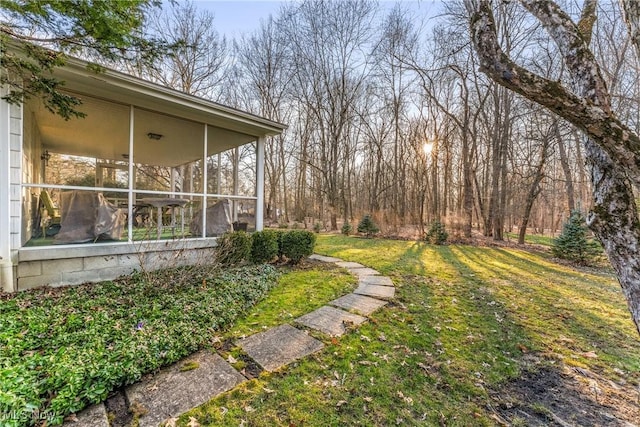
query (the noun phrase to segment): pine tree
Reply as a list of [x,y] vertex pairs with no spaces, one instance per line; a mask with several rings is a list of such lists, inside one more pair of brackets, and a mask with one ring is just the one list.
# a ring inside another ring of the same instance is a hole
[[554,240],[552,248],[553,255],[559,258],[565,259],[582,264],[587,264],[595,258],[600,252],[598,245],[587,238],[587,229],[583,215],[579,211],[575,210],[571,214],[569,220],[564,224],[562,232],[558,238]]
[[448,233],[446,232],[444,224],[436,219],[432,224],[429,230],[425,236],[425,241],[429,242],[429,243],[437,245],[441,245],[446,242],[448,237]]
[[369,214],[366,214],[362,219],[358,225],[357,230],[360,233],[364,233],[367,237],[371,237],[379,231],[377,226]]

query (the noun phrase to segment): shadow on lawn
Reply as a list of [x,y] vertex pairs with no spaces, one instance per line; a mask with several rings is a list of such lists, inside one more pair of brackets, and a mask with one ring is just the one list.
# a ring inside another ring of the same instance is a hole
[[[525,348],[513,353],[520,366],[526,367],[517,378],[506,381],[498,380],[491,395],[497,403],[499,417],[506,418],[508,424],[537,425],[591,425],[622,426],[640,419],[639,393],[632,385],[637,379],[639,359],[629,356],[637,354],[640,347],[631,325],[623,325],[600,310],[617,311],[622,316],[626,314],[621,296],[607,290],[608,285],[589,280],[589,284],[579,286],[591,287],[595,291],[587,295],[576,287],[579,276],[573,275],[564,268],[538,262],[502,249],[479,252],[476,248],[457,246],[439,252],[459,271],[470,294],[481,295],[485,289],[490,300],[472,298],[478,305],[479,322],[496,325],[485,304],[495,301],[495,318],[501,317],[500,330],[485,347],[509,349],[509,343],[499,343],[494,339],[502,337],[513,344],[529,342],[533,349],[545,352],[538,357]],[[567,363],[586,366],[574,360],[586,361],[585,353],[596,350],[599,358],[589,360],[587,364],[607,368],[609,379],[584,367],[570,367],[553,359],[542,360],[555,352],[570,353]],[[620,375],[610,373],[613,367],[623,367],[627,372],[618,371]]]

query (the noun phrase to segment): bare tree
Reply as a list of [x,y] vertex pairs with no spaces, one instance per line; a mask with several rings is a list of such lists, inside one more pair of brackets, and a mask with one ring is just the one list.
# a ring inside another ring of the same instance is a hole
[[342,194],[350,158],[354,153],[352,149],[356,113],[355,106],[364,89],[364,83],[368,70],[365,49],[370,40],[374,6],[371,2],[362,0],[334,1],[324,0],[320,1],[305,1],[298,5],[292,5],[288,12],[285,30],[292,49],[291,57],[296,70],[296,96],[304,106],[307,115],[316,125],[311,139],[314,143],[311,147],[316,155],[313,164],[310,158],[304,159],[322,176],[322,197],[327,199],[331,229],[337,229],[337,218],[340,210],[345,208]]
[[222,82],[226,76],[227,42],[225,38],[220,36],[212,24],[215,17],[211,12],[197,9],[191,1],[184,3],[170,3],[170,8],[166,11],[150,16],[148,24],[152,32],[160,35],[176,45],[175,51],[164,59],[163,63],[151,69],[147,70],[149,78],[161,84],[187,93],[213,100],[219,100],[222,95]]

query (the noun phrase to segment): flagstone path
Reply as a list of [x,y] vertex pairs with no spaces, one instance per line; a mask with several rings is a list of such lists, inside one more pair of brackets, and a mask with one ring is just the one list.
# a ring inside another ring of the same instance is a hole
[[[235,343],[265,371],[275,371],[299,359],[321,350],[325,345],[307,333],[306,328],[319,331],[332,337],[338,337],[366,321],[366,317],[386,304],[388,300],[394,298],[395,290],[392,280],[376,271],[359,263],[343,261],[337,258],[313,254],[310,259],[334,264],[347,270],[358,278],[359,284],[354,292],[343,296],[312,312],[295,319],[295,323],[304,328],[295,327],[287,324],[278,326],[240,340]],[[143,415],[139,418],[139,427],[154,427],[208,401],[212,398],[235,387],[247,379],[218,354],[204,350],[192,355],[125,389],[126,400],[129,405],[135,405]],[[78,414],[76,420],[64,424],[69,427],[109,427],[105,406],[101,403],[88,408]]]

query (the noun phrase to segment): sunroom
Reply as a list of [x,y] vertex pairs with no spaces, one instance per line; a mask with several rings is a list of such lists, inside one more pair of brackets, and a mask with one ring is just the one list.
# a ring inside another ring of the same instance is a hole
[[0,171],[0,213],[0,255],[2,287],[7,292],[45,285],[63,285],[111,279],[141,268],[150,270],[165,266],[186,264],[209,258],[217,236],[231,230],[260,230],[263,222],[264,146],[266,137],[282,133],[284,125],[160,86],[114,71],[97,74],[88,71],[83,61],[71,60],[56,76],[65,81],[64,90],[83,101],[79,108],[87,117],[67,121],[47,110],[38,99],[31,99],[17,107],[0,100]]

